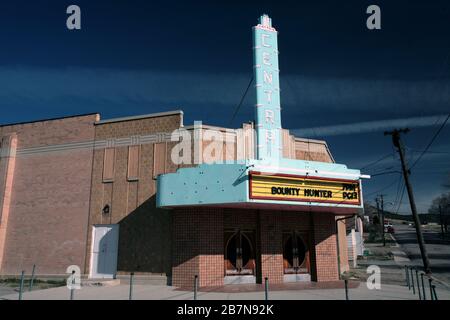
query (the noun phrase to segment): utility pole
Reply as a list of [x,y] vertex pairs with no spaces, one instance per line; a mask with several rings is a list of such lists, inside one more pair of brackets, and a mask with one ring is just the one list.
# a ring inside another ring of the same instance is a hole
[[386,244],[385,237],[385,225],[384,208],[384,201],[383,194],[380,195],[381,208],[382,226],[383,245],[384,248]]
[[440,203],[439,206],[439,212],[440,218],[441,230],[441,234],[443,240],[445,238],[444,233],[443,219],[442,212],[442,208]]
[[400,157],[404,179],[409,199],[411,210],[415,224],[416,233],[419,246],[423,263],[425,273],[429,274],[431,273],[430,264],[427,253],[424,241],[421,227],[421,223],[418,215],[411,184],[409,180],[410,171],[407,169],[406,164],[403,146],[400,137],[400,133],[406,133],[410,131],[407,127],[406,129],[396,129],[390,132],[384,132],[384,135],[392,135],[392,140],[394,145],[398,150]]
[[378,222],[379,223],[381,224],[381,221],[380,208],[378,194],[377,197],[375,199],[377,208]]
[[[383,246],[387,245],[386,244],[385,239],[385,227],[384,208],[384,195],[382,194],[378,195],[377,195],[376,199],[377,209],[378,214],[381,225],[382,230],[382,234]],[[380,208],[381,205],[381,210]]]

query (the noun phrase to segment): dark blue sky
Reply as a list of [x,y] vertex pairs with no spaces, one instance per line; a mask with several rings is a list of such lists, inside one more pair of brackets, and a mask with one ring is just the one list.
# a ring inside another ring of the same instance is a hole
[[[0,3],[0,124],[91,112],[100,112],[104,118],[180,109],[185,110],[185,124],[201,119],[208,124],[227,126],[252,74],[252,45],[251,28],[262,13],[270,14],[279,33],[281,94],[283,127],[295,130],[301,135],[326,140],[337,162],[356,168],[362,168],[385,155],[394,154],[390,139],[383,136],[383,131],[395,126],[408,125],[413,129],[405,138],[408,157],[412,163],[434,134],[450,109],[450,1],[300,1],[280,3],[280,1],[191,1],[28,1],[19,0]],[[443,186],[450,174],[450,130],[448,124],[413,171],[412,176],[419,209],[425,212],[431,199],[446,190]],[[399,207],[399,174],[377,176],[364,183],[366,200],[373,200],[377,190],[387,195],[387,202],[395,202],[389,209]],[[66,7],[71,4],[80,5],[82,13],[82,30],[69,32],[66,27]],[[374,3],[381,7],[382,30],[370,31],[366,28],[366,7]],[[249,92],[232,126],[253,119],[254,92]],[[388,155],[383,161],[363,169],[366,174],[398,170],[398,159]],[[409,212],[406,193],[399,211]],[[347,124],[351,127],[338,127]]]

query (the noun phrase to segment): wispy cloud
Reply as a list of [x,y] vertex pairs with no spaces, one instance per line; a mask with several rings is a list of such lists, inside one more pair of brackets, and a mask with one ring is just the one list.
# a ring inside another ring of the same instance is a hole
[[339,125],[328,126],[324,126],[302,129],[291,129],[291,132],[302,137],[316,137],[331,136],[352,134],[359,133],[378,132],[395,128],[414,127],[422,127],[433,126],[444,121],[447,115],[441,115],[422,117],[414,117],[398,119],[390,119],[375,121],[362,122]]
[[[130,70],[71,67],[58,69],[46,68],[0,66],[0,98],[2,103],[15,104],[35,102],[43,103],[60,100],[65,101],[70,98],[97,103],[109,103],[119,104],[163,102],[171,105],[199,104],[232,108],[237,104],[250,78],[250,73],[224,73],[220,74],[181,72],[160,72],[149,70]],[[428,114],[432,112],[438,114],[447,111],[450,98],[450,80],[435,79],[415,81],[309,77],[298,75],[281,75],[282,100],[283,107],[291,114],[314,114],[326,112],[337,112],[356,111],[360,112],[401,111],[409,113],[422,113],[425,109]],[[248,99],[253,99],[251,90]],[[433,122],[432,118],[424,120]]]

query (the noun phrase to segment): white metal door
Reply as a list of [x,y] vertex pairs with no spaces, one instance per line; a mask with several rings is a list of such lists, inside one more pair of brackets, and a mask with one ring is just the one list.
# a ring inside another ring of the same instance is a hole
[[119,231],[119,225],[115,224],[113,225],[96,225],[93,227],[91,259],[90,278],[114,278],[116,274],[117,266],[118,243]]

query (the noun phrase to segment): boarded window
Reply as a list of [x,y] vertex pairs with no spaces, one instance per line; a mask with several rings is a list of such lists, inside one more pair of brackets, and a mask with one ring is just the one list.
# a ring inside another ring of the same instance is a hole
[[108,182],[113,181],[114,175],[114,165],[115,149],[113,148],[106,148],[104,152],[104,159],[103,176],[103,180],[104,182]]
[[139,154],[140,146],[138,145],[132,145],[134,146],[129,146],[128,151],[128,166],[127,179],[130,180],[138,180],[139,176]]
[[165,143],[155,143],[153,152],[154,150],[153,156],[154,154],[153,173],[153,178],[156,179],[156,178],[159,174],[163,174],[166,173],[166,162],[167,144]]

